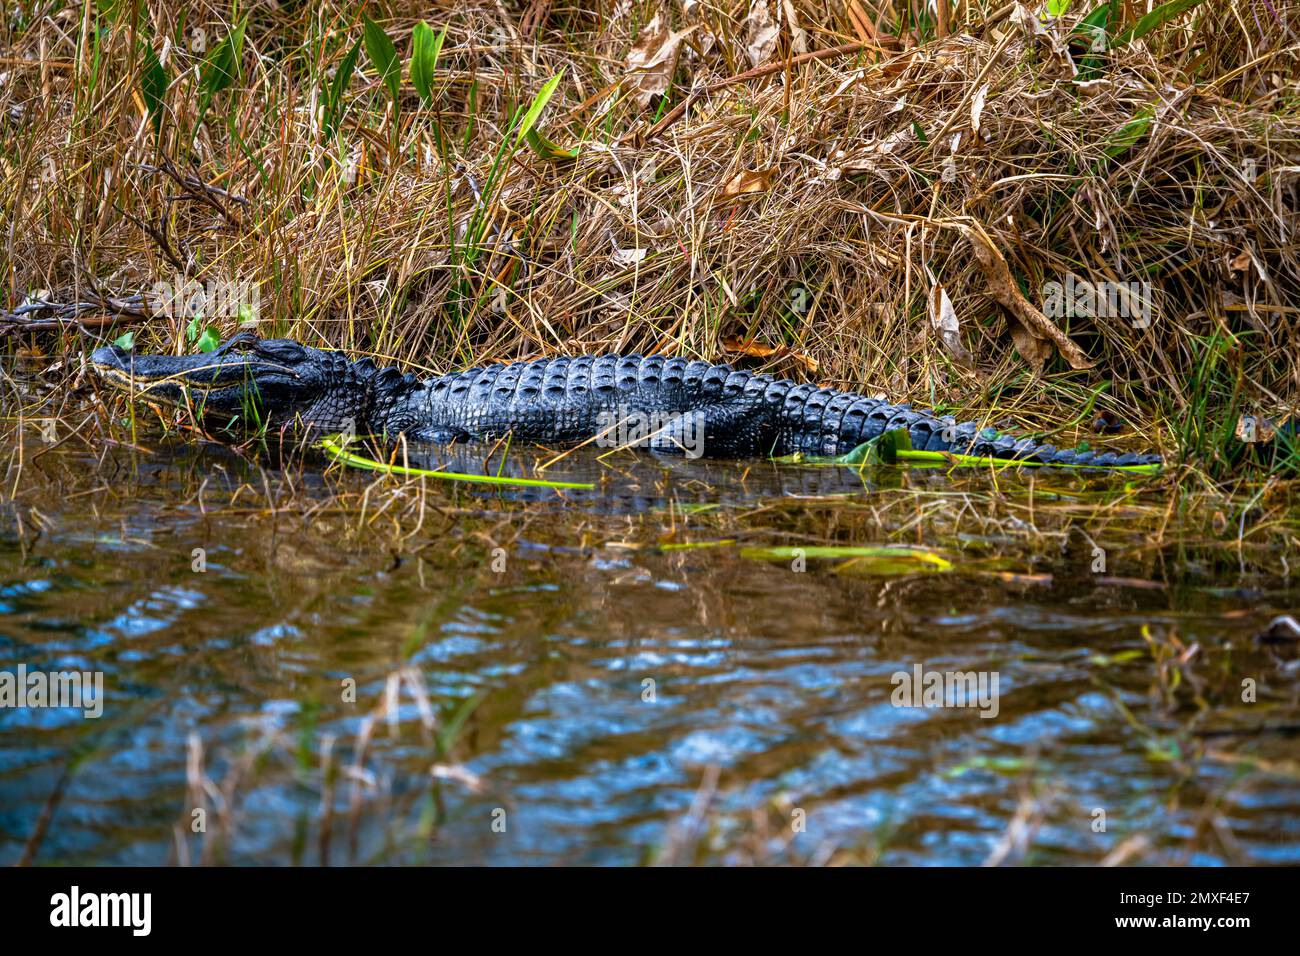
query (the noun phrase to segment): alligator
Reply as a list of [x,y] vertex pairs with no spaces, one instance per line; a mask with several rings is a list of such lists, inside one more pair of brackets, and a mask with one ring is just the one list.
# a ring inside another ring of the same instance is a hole
[[630,444],[665,453],[727,457],[806,455],[838,457],[887,432],[906,429],[913,449],[1033,463],[1103,468],[1160,463],[1159,455],[1057,448],[901,404],[686,358],[616,354],[550,358],[486,366],[425,379],[336,351],[318,350],[287,339],[265,339],[243,331],[210,352],[184,356],[134,354],[113,344],[93,351],[90,365],[106,383],[146,400],[187,409],[222,426],[291,427],[428,443],[506,438],[550,445],[572,445],[594,440],[606,445]]

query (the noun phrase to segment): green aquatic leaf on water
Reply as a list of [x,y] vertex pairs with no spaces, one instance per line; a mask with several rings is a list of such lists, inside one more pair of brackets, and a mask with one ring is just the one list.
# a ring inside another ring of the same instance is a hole
[[1182,749],[1177,740],[1171,737],[1151,736],[1145,742],[1146,756],[1148,760],[1159,762],[1170,762],[1178,760],[1183,756]]
[[944,772],[944,776],[948,778],[960,777],[970,772],[982,770],[989,771],[1006,776],[1016,776],[1023,772],[1028,765],[1028,761],[1022,758],[1012,757],[987,757],[982,756],[972,758]]
[[591,490],[595,487],[593,483],[552,481],[539,479],[525,479],[430,470],[385,463],[348,452],[343,444],[332,438],[326,437],[318,444],[333,461],[363,470],[376,471],[394,475],[430,478],[444,480],[518,487],[539,487],[557,489],[578,489]]
[[[968,466],[1010,468],[1030,467],[1069,470],[1100,470],[1147,475],[1158,474],[1162,469],[1160,464],[1099,466],[1094,464],[1049,463],[966,455],[943,451],[922,451],[913,449],[909,433],[903,429],[896,429],[863,443],[844,455],[832,458],[806,456],[798,454],[772,459],[779,463],[860,467],[871,465],[904,463],[925,466]],[[1087,450],[1082,444],[1078,450]]]
[[1107,655],[1098,653],[1089,656],[1087,660],[1092,664],[1103,667],[1131,662],[1137,660],[1144,660],[1150,655],[1144,650],[1131,649]]
[[800,558],[809,559],[849,559],[853,561],[875,560],[883,562],[887,565],[901,566],[908,572],[917,570],[916,565],[926,565],[935,570],[947,571],[954,568],[954,563],[934,552],[923,548],[879,546],[773,546],[741,548],[740,554],[743,558],[787,562]]
[[683,551],[709,548],[735,546],[735,539],[723,539],[719,540],[673,543],[660,545],[659,550],[664,552],[673,551]]
[[693,502],[689,503],[683,503],[674,505],[674,510],[683,514],[700,514],[719,510],[723,507],[721,503],[713,502]]

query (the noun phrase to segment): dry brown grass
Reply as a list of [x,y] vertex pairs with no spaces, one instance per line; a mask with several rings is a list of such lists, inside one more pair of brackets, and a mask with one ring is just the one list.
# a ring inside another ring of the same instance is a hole
[[[226,32],[227,9],[196,3],[141,8],[135,27],[125,0],[115,18],[47,3],[9,20],[0,69],[0,256],[10,310],[36,300],[88,308],[25,310],[6,330],[66,328],[61,346],[84,350],[133,321],[148,348],[186,350],[185,321],[129,299],[160,281],[230,279],[258,284],[263,330],[434,369],[525,356],[611,349],[673,352],[766,365],[783,373],[962,411],[1001,410],[1003,422],[1036,425],[1072,418],[1091,390],[1111,382],[1099,403],[1144,431],[1143,444],[1180,448],[1221,471],[1240,463],[1230,430],[1242,411],[1285,417],[1300,395],[1300,86],[1300,20],[1292,8],[1262,0],[1203,5],[1094,62],[1069,32],[1086,7],[1045,25],[1000,5],[943,3],[947,30],[893,0],[772,3],[775,33],[759,30],[743,0],[664,6],[661,27],[687,30],[663,97],[643,105],[625,74],[632,51],[658,52],[651,2],[434,4],[375,13],[406,61],[416,20],[448,26],[433,109],[423,108],[404,67],[398,115],[364,51],[344,97],[349,108],[335,137],[322,128],[322,91],[363,28],[352,6],[252,7],[237,82],[217,96],[199,125],[200,53],[185,48],[203,28],[208,52]],[[1155,311],[1149,329],[1120,318],[1043,318],[1042,285],[1071,274],[1096,280],[1152,282]],[[561,70],[565,76],[540,122],[547,136],[579,156],[556,163],[514,143],[510,118]],[[140,90],[145,47],[163,56],[170,78],[157,137]],[[944,331],[931,319],[946,293],[958,323]],[[1126,0],[1118,5],[1125,27],[1147,10]],[[238,319],[220,315],[211,321],[225,335]],[[150,169],[174,161],[176,178]]]

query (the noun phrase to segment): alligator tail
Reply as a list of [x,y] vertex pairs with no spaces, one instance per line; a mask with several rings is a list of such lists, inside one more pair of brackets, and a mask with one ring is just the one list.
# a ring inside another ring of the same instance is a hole
[[960,422],[928,412],[915,410],[909,405],[893,405],[870,399],[861,399],[849,405],[839,420],[837,453],[844,454],[863,443],[891,431],[902,428],[908,432],[914,450],[955,453],[974,457],[1063,466],[1107,468],[1162,464],[1161,455],[1060,448],[1026,438],[1021,439],[999,434],[991,428],[983,428],[975,422]]

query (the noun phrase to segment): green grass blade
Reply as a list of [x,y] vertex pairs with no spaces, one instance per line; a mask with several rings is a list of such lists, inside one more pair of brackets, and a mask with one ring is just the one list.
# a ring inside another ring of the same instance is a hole
[[1108,138],[1104,150],[1108,156],[1115,158],[1120,156],[1136,144],[1147,131],[1154,118],[1154,107],[1148,106],[1138,111],[1125,126],[1111,134]]
[[530,129],[526,134],[526,141],[529,146],[539,158],[551,162],[558,162],[576,159],[578,152],[577,148],[567,149],[558,145],[548,138],[537,129]]

